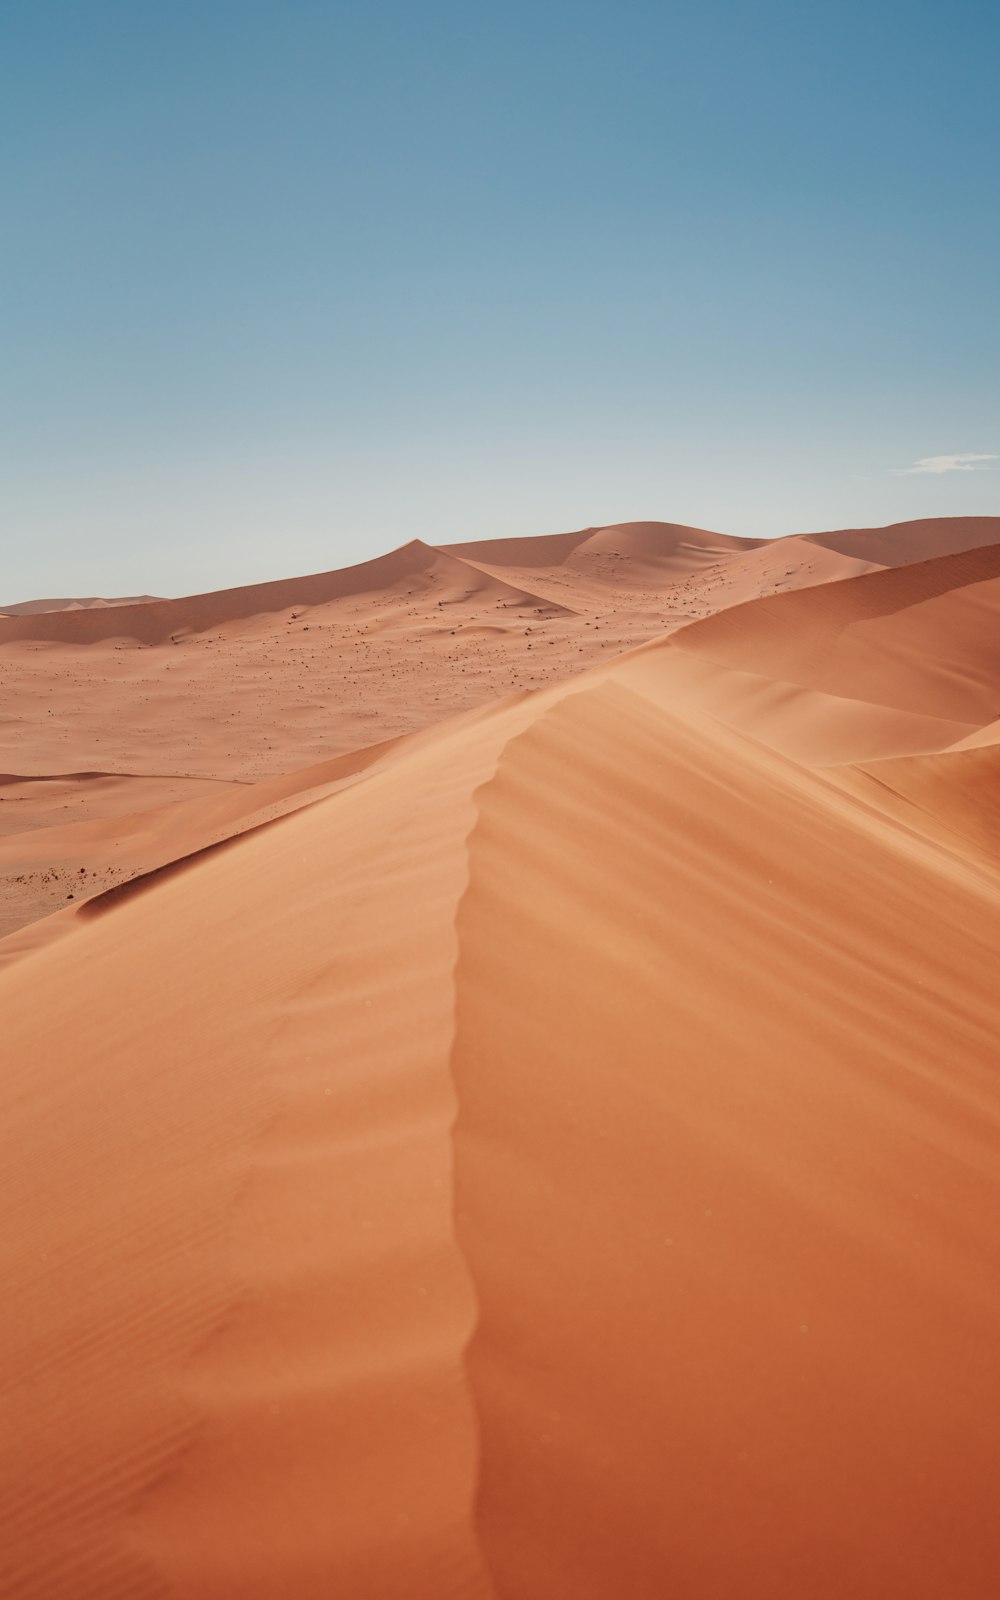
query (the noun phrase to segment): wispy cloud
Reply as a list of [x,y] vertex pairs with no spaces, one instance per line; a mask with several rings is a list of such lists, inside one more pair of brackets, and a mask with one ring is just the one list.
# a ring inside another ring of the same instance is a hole
[[934,456],[920,459],[908,468],[896,470],[904,474],[940,474],[952,472],[970,472],[978,470],[991,470],[980,467],[980,463],[996,461],[1000,458],[997,454],[960,453]]

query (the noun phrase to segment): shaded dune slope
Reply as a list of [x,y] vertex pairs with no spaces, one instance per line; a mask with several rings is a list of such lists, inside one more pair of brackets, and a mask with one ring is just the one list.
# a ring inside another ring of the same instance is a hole
[[717,665],[823,693],[875,703],[915,715],[980,726],[996,718],[1000,694],[1000,548],[999,544],[898,568],[876,571],[838,583],[756,600],[692,624],[674,636],[671,647]]
[[170,804],[110,817],[33,829],[24,836],[15,833],[0,841],[0,862],[28,864],[63,862],[103,852],[124,861],[145,861],[151,852],[165,860],[180,846],[183,854],[206,843],[212,834],[239,831],[240,825],[286,803],[293,809],[307,797],[316,798],[387,754],[399,741],[387,741],[384,745],[366,748],[258,784],[204,785],[218,791]]
[[995,867],[1000,864],[1000,746],[992,744],[922,756],[877,761],[832,771],[831,776],[843,787],[892,814],[914,831],[933,833],[967,856]]
[[1000,518],[932,518],[871,529],[856,529],[764,539],[744,539],[680,525],[652,522],[626,523],[549,537],[484,541],[446,547],[490,572],[523,583],[533,579],[549,593],[616,591],[633,601],[665,591],[681,604],[708,614],[776,592],[830,583],[887,567],[898,567],[1000,542]]
[[120,817],[124,828],[131,826],[127,819],[139,809],[181,804],[192,797],[240,787],[221,780],[170,775],[137,775],[98,771],[32,774],[0,773],[0,852],[4,847],[3,841],[13,835],[48,832],[49,828],[72,825],[64,812],[79,810],[89,823],[99,824]]
[[479,800],[480,824],[470,837],[470,886],[460,910],[455,1065],[460,1110],[455,1143],[459,1230],[481,1310],[468,1361],[483,1441],[478,1509],[482,1545],[502,1596],[794,1596],[987,1594],[997,1549],[983,1488],[997,1461],[998,1383],[989,1352],[1000,1304],[983,1269],[998,1247],[980,1206],[995,1207],[1000,1174],[989,1154],[1000,1106],[987,1037],[996,1015],[989,951],[998,931],[996,899],[809,777],[734,735],[686,721],[612,686],[566,699],[512,743]]
[[413,592],[433,590],[442,603],[471,595],[535,607],[546,602],[486,574],[455,556],[415,540],[384,556],[341,570],[171,600],[0,618],[0,643],[31,639],[65,643],[92,643],[111,638],[130,638],[146,644],[159,644],[175,636],[196,634],[290,608],[313,607],[347,597],[410,588]]
[[547,593],[592,595],[596,592],[655,594],[740,557],[764,543],[669,523],[635,522],[588,529],[562,535],[481,541],[443,547],[494,575],[521,584],[534,582]]
[[609,551],[652,564],[669,564],[683,571],[706,560],[741,552],[764,543],[677,524],[649,521],[593,527],[557,535],[484,540],[441,546],[451,553],[490,565],[520,568],[548,568],[578,564],[589,555],[603,555]]
[[[814,535],[762,542],[733,540],[676,525],[640,523],[481,547],[528,565],[501,569],[415,543],[380,560],[337,573],[160,605],[167,648],[136,654],[126,638],[9,641],[0,658],[13,716],[6,729],[9,762],[31,741],[39,767],[0,787],[0,834],[20,836],[0,849],[4,935],[100,888],[194,851],[253,821],[291,807],[328,756],[368,748],[508,691],[550,684],[642,638],[661,636],[698,614],[727,617],[678,634],[671,671],[706,708],[798,760],[821,765],[867,762],[995,739],[993,593],[965,580],[991,567],[988,549],[886,573],[873,585],[858,578],[883,570],[858,556],[862,535]],[[917,554],[985,536],[999,519],[957,519],[863,531],[869,547],[899,566],[910,534]],[[95,775],[69,770],[95,757],[111,769]],[[3,949],[2,959],[41,941],[32,934]],[[72,616],[42,618],[42,626],[79,627]],[[259,779],[278,786],[273,796],[246,792]],[[948,592],[926,598],[929,573]],[[644,661],[628,668],[637,683],[649,668]],[[183,632],[211,621],[213,633]],[[207,805],[187,807],[201,793]]]
[[806,542],[849,557],[881,566],[901,566],[981,547],[1000,543],[1000,517],[970,517],[918,519],[877,528],[849,529],[798,536]]
[[8,1439],[0,1493],[12,1592],[26,1600],[161,1596],[381,1600],[653,1600],[738,1593],[754,1600],[988,1596],[1000,1551],[990,1495],[1000,1466],[997,1122],[995,950],[1000,928],[995,882],[858,799],[706,714],[663,649],[635,658],[424,736],[320,802],[151,888],[0,974],[7,1046],[0,1179],[9,1216],[3,1270],[23,1312],[2,1331]]

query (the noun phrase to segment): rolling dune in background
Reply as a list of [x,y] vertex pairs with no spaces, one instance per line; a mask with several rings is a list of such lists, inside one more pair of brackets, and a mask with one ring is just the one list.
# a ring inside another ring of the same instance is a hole
[[419,543],[344,572],[183,600],[0,618],[0,667],[10,719],[0,734],[0,863],[10,937],[0,942],[4,1329],[0,1592],[25,1600],[663,1600],[993,1599],[1000,1556],[993,1486],[1000,1472],[1000,1083],[998,726],[1000,687],[1000,519],[958,519],[756,543],[647,522],[437,550]]

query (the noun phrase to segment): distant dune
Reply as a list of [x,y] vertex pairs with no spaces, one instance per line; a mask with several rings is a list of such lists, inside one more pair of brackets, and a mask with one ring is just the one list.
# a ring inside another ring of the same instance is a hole
[[64,643],[94,643],[113,638],[126,638],[148,644],[160,644],[175,637],[204,632],[296,607],[312,607],[351,597],[404,591],[426,597],[430,592],[444,604],[474,595],[483,602],[500,600],[532,606],[547,603],[488,575],[453,556],[416,540],[389,554],[347,569],[184,598],[117,605],[109,616],[106,608],[94,607],[54,612],[51,607],[5,625],[0,623],[0,641],[34,638]]
[[835,532],[802,535],[806,541],[840,554],[886,566],[901,566],[998,543],[998,517],[960,517],[955,518],[934,518],[893,524],[883,528],[842,530]]
[[761,542],[650,522],[437,549],[419,542],[344,571],[180,600],[9,617],[0,621],[0,867],[11,934],[0,942],[5,1323],[0,1515],[7,1592],[19,1600],[279,1600],[664,1600],[992,1600],[1000,1558],[993,1486],[1000,1475],[1000,1205],[997,948],[1000,943],[1000,518],[944,520]]
[[0,615],[13,616],[33,615],[46,612],[131,605],[151,603],[159,597],[146,595],[140,596],[110,598],[100,597],[87,597],[33,600],[10,606],[0,606]]

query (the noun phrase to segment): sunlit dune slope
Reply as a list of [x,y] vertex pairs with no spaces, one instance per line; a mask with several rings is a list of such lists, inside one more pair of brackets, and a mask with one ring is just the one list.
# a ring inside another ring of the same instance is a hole
[[804,541],[840,554],[880,566],[900,566],[1000,543],[1000,517],[967,517],[918,519],[876,528],[860,528],[801,535]]
[[179,600],[148,601],[133,607],[89,608],[0,619],[0,643],[21,639],[90,643],[109,638],[126,638],[157,645],[174,637],[204,632],[293,607],[322,605],[336,599],[409,587],[414,592],[432,590],[443,603],[473,594],[535,606],[539,597],[517,590],[453,556],[415,540],[384,556],[338,571],[198,595]]
[[929,755],[878,761],[858,766],[831,769],[831,777],[843,787],[897,818],[903,825],[919,833],[932,834],[963,855],[997,869],[1000,865],[1000,745],[992,744]]
[[763,540],[745,539],[679,524],[647,521],[592,527],[558,535],[481,540],[442,546],[451,553],[497,569],[535,570],[553,572],[559,567],[585,573],[602,561],[615,560],[645,567],[658,573],[684,576],[722,559],[762,546]]
[[518,583],[534,582],[540,590],[555,596],[576,596],[593,604],[598,597],[616,594],[633,605],[654,602],[664,591],[685,593],[708,574],[719,570],[765,543],[675,524],[655,522],[634,522],[586,529],[561,535],[479,541],[444,547],[494,575]]
[[761,749],[608,688],[567,699],[508,747],[470,838],[470,886],[458,916],[456,1182],[458,1230],[477,1292],[481,1317],[467,1357],[483,1441],[478,1511],[482,1545],[501,1594],[752,1596],[988,1593],[997,1553],[984,1491],[999,1442],[1000,1394],[990,1352],[1000,1307],[984,1263],[995,1256],[997,1093],[991,1037],[998,1015],[990,971],[997,932],[997,893]]
[[[537,590],[531,570],[517,581],[418,542],[349,570],[137,608],[123,606],[102,620],[70,613],[0,622],[0,690],[8,713],[0,729],[0,763],[12,777],[0,786],[0,835],[18,834],[17,843],[0,851],[0,936],[114,882],[124,870],[146,870],[177,852],[188,821],[204,814],[198,809],[169,818],[162,807],[206,791],[286,780],[288,775],[415,731],[513,692],[543,688],[702,613],[711,602],[686,589],[667,559],[662,581],[630,559],[669,549],[696,531],[645,526],[603,533],[617,547],[584,577],[571,572],[558,596]],[[208,842],[200,822],[187,841],[191,851]],[[255,807],[236,795],[233,803],[242,819]]]
[[1000,1553],[991,1489],[1000,1468],[1000,1294],[996,951],[1000,916],[995,875],[719,720],[678,668],[690,654],[652,649],[406,743],[321,801],[78,920],[78,932],[0,971],[8,1065],[2,1084],[3,1277],[20,1310],[2,1329],[6,1441],[0,1497],[10,1592],[26,1600],[157,1596],[382,1600],[662,1600],[927,1597],[989,1600]]
[[[207,816],[232,788],[234,827],[249,827],[257,800],[240,792],[262,782],[305,792],[297,775],[493,702],[507,693],[542,689],[696,620],[766,596],[785,608],[736,618],[747,635],[726,669],[690,649],[703,635],[685,635],[685,685],[724,718],[807,763],[854,763],[929,751],[986,738],[982,706],[956,698],[946,714],[920,690],[906,699],[872,690],[883,666],[869,654],[852,677],[837,661],[821,688],[804,668],[789,683],[755,634],[799,632],[812,642],[816,602],[789,612],[788,592],[841,582],[908,560],[1000,534],[1000,519],[943,519],[891,528],[746,541],[673,524],[627,523],[538,539],[487,541],[442,551],[417,542],[348,570],[179,600],[0,620],[0,686],[6,713],[0,732],[0,836],[19,836],[0,848],[0,934],[222,836],[226,824]],[[845,603],[837,629],[855,619]]]
[[[7,927],[0,921],[0,966],[79,927],[77,916],[91,900],[115,891],[137,875],[146,876],[169,863],[188,858],[342,788],[376,765],[390,763],[428,736],[417,733],[404,740],[391,740],[256,784],[205,785],[196,797],[123,814],[115,808],[109,816],[15,832],[0,840],[0,872],[7,879],[4,900]],[[47,892],[52,911],[39,921],[27,914]],[[475,721],[475,711],[466,720]]]
[[803,590],[793,595],[776,595],[720,612],[675,634],[671,647],[719,667],[751,673],[772,682],[885,707],[953,725],[948,744],[997,717],[1000,706],[1000,544]]

